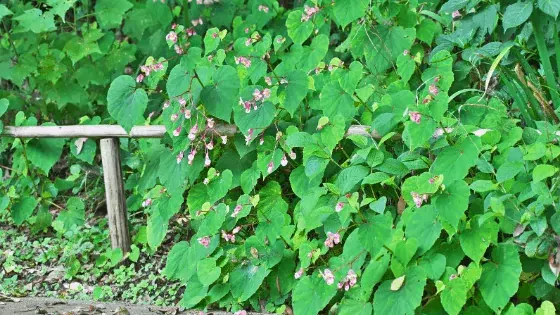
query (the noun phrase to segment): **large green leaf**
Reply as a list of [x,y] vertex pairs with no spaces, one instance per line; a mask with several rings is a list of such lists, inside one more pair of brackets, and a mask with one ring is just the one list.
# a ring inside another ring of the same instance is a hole
[[465,254],[471,258],[474,262],[478,262],[481,260],[489,245],[496,242],[499,228],[498,224],[493,221],[495,220],[486,220],[481,226],[479,222],[478,217],[474,217],[470,222],[471,228],[463,230],[460,235],[460,244]]
[[13,204],[11,208],[11,215],[16,225],[20,225],[21,224],[30,217],[38,203],[38,201],[34,197],[28,196],[22,198]]
[[134,125],[142,123],[144,119],[143,115],[148,103],[148,97],[146,93],[143,89],[136,89],[136,84],[134,79],[131,76],[123,75],[114,79],[109,88],[107,96],[107,103],[109,114],[129,133]]
[[458,180],[448,186],[439,194],[434,197],[433,202],[439,218],[440,218],[452,226],[457,229],[460,220],[467,209],[470,195],[470,191],[468,185],[462,180]]
[[168,223],[172,216],[178,212],[183,202],[183,199],[181,195],[176,195],[173,197],[163,196],[156,201],[152,208],[152,212],[149,218],[146,232],[147,232],[148,243],[151,248],[157,248],[163,240],[167,232],[168,227]]
[[270,270],[262,266],[257,266],[250,264],[245,265],[240,265],[231,272],[229,276],[229,282],[231,289],[231,293],[234,298],[241,302],[245,301],[255,294],[268,274],[270,273]]
[[437,214],[435,208],[431,205],[427,205],[418,209],[412,214],[407,223],[405,231],[406,236],[414,238],[418,241],[418,254],[422,254],[428,251],[433,245],[440,235],[442,227],[440,222],[436,220]]
[[61,222],[64,230],[69,230],[73,225],[79,226],[83,225],[85,221],[85,207],[84,203],[80,198],[76,197],[72,197],[67,200],[66,210],[62,211],[58,216],[56,220]]
[[45,138],[39,139],[33,139],[28,142],[26,146],[26,151],[27,157],[31,163],[42,170],[47,174],[57,161],[60,159],[63,149],[65,143],[65,139]]
[[480,138],[473,136],[469,136],[452,146],[444,148],[437,156],[430,169],[430,172],[437,175],[442,174],[444,178],[443,184],[449,185],[455,181],[462,179],[467,175],[470,168],[476,165],[481,146]]
[[457,315],[465,304],[467,299],[467,293],[469,288],[465,282],[462,278],[455,278],[448,283],[445,287],[441,294],[441,301],[442,305],[448,314]]
[[403,54],[404,51],[410,48],[415,38],[415,29],[405,29],[399,26],[391,26],[391,27],[381,24],[375,26],[372,30],[365,29],[365,31],[368,35],[365,40],[367,49],[365,50],[366,62],[368,69],[374,74],[379,74],[383,73],[388,69],[394,66],[398,56]]
[[376,255],[383,246],[388,242],[389,242],[392,236],[392,218],[388,215],[376,215],[369,218],[368,221],[360,226],[359,229],[358,235],[363,244],[365,249],[369,251],[371,255]]
[[354,187],[358,186],[361,181],[368,175],[370,171],[368,167],[363,166],[359,165],[355,165],[342,170],[339,174],[334,184],[339,188],[340,194],[345,194],[351,191]]
[[540,10],[556,19],[558,15],[560,12],[560,0],[537,0],[537,5]]
[[491,307],[494,311],[499,313],[509,301],[510,298],[517,292],[519,285],[520,277],[522,269],[519,254],[515,245],[511,244],[499,244],[492,252],[492,259],[483,265],[483,270],[482,275],[478,283],[481,293],[487,305]]
[[294,70],[287,74],[286,79],[288,82],[285,89],[285,97],[283,105],[286,110],[293,116],[296,111],[307,94],[308,88],[308,81],[306,73],[300,70]]
[[387,280],[380,285],[374,296],[374,301],[373,305],[375,314],[415,314],[415,309],[420,306],[426,282],[426,276],[424,271],[421,267],[415,266],[411,266],[407,271],[404,277],[404,281],[398,289],[394,290],[391,288],[393,280]]
[[27,10],[22,14],[18,16],[13,18],[15,20],[19,22],[17,30],[23,32],[30,31],[34,33],[40,33],[52,31],[56,30],[53,13],[48,11],[43,13],[42,10],[34,8]]
[[238,106],[240,81],[235,68],[226,65],[219,68],[213,73],[213,84],[209,86],[204,87],[201,94],[201,100],[209,113],[216,117],[229,122],[233,106]]
[[354,101],[351,95],[345,92],[340,85],[338,81],[332,81],[326,85],[321,92],[320,97],[320,104],[324,115],[328,116],[331,120],[335,117],[340,114],[347,120],[352,118],[355,114],[356,110],[354,106]]
[[303,12],[300,10],[291,11],[286,21],[286,26],[288,35],[292,40],[295,44],[302,44],[312,34],[313,30],[313,25],[312,21],[302,21],[302,16]]
[[365,0],[349,0],[345,1],[336,1],[333,10],[334,15],[338,24],[344,28],[344,27],[352,22],[357,19],[363,17],[366,13],[366,9],[371,1]]
[[530,16],[532,12],[533,8],[533,1],[529,0],[530,1],[520,1],[516,3],[509,5],[506,9],[502,18],[504,31],[510,28],[518,26],[525,22]]
[[119,27],[122,21],[125,12],[132,8],[133,4],[126,0],[100,0],[96,2],[95,7],[95,11],[97,18],[97,20],[102,28],[108,29],[109,28],[115,28]]
[[297,283],[293,293],[293,305],[295,314],[308,315],[317,315],[329,302],[333,298],[337,291],[335,284],[327,285],[323,279],[316,272],[314,275],[301,278]]

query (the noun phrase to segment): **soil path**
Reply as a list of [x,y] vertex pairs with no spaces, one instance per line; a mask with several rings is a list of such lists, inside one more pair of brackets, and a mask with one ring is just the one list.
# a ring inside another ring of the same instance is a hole
[[[199,312],[191,311],[180,311],[175,307],[160,307],[154,306],[112,302],[104,303],[91,301],[66,300],[51,298],[37,298],[33,297],[17,298],[8,298],[0,294],[0,315],[29,315],[34,314],[57,315],[92,315],[96,314],[117,315],[172,315],[179,314],[184,315],[188,314],[191,315],[199,314]],[[225,312],[208,312],[207,314],[214,314],[219,315],[232,314]]]

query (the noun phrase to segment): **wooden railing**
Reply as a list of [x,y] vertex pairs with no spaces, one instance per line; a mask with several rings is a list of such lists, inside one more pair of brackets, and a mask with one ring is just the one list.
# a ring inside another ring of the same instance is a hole
[[[0,136],[18,138],[100,138],[100,147],[106,196],[108,219],[112,247],[122,249],[125,253],[130,251],[130,238],[128,226],[127,212],[120,158],[119,138],[161,138],[166,134],[165,126],[160,125],[148,126],[135,126],[129,134],[120,125],[71,125],[67,126],[6,126]],[[367,127],[355,125],[349,128],[346,135],[361,135],[379,138],[378,134],[374,132],[370,133]],[[216,125],[213,129],[217,134],[229,136],[234,135],[237,131],[235,125]]]

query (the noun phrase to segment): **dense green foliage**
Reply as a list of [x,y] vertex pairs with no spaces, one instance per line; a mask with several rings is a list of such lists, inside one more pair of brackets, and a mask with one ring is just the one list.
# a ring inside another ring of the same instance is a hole
[[[144,226],[135,228],[132,262],[140,251],[151,256],[167,243],[173,243],[162,272],[167,279],[180,282],[185,288],[179,304],[185,308],[271,311],[308,315],[331,310],[341,314],[487,313],[526,314],[554,314],[560,298],[556,285],[560,268],[559,162],[558,129],[560,46],[557,31],[560,0],[499,1],[495,0],[408,1],[370,0],[260,1],[210,1],[51,0],[34,2],[14,1],[0,7],[0,18],[5,30],[0,45],[0,110],[5,125],[117,123],[129,130],[136,125],[166,125],[165,139],[121,140],[129,211],[144,218]],[[97,144],[92,139],[1,139],[4,170],[0,208],[11,224],[29,226],[34,233],[56,232],[58,236],[76,234],[90,205],[71,195],[87,193],[88,177],[97,164]],[[170,224],[181,226],[185,233],[169,239]],[[226,123],[238,128],[234,136],[224,133]]]

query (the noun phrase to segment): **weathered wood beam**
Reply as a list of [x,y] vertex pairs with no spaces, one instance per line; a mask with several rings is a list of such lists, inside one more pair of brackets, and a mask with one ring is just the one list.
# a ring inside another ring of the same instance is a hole
[[100,140],[100,147],[104,177],[108,222],[112,247],[113,249],[118,248],[122,249],[124,254],[130,251],[131,242],[128,225],[128,216],[121,169],[119,138],[106,138]]
[[[127,133],[124,128],[118,125],[68,125],[66,126],[6,126],[0,136],[19,138],[161,138],[166,134],[165,126],[161,125],[145,126],[137,126],[133,127],[130,133]],[[361,135],[366,136],[370,135],[375,138],[381,138],[375,131],[370,134],[368,126],[352,125],[348,130],[346,135]],[[217,124],[213,130],[220,135],[233,136],[237,131],[237,126],[228,124]]]

